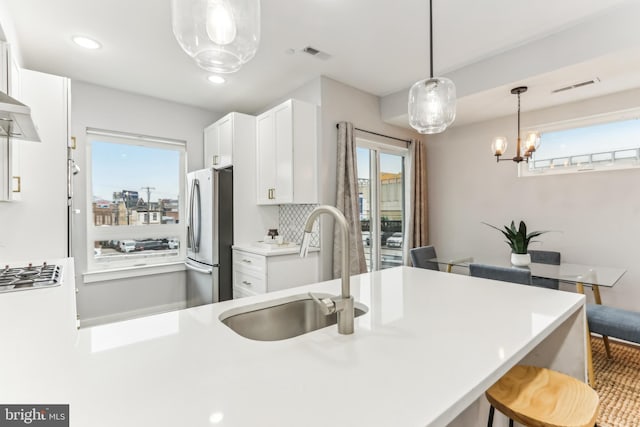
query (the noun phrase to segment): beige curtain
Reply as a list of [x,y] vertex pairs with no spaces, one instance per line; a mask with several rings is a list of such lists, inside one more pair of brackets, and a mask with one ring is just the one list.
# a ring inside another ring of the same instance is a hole
[[[353,125],[347,122],[339,122],[338,127],[337,154],[337,193],[336,206],[344,215],[350,227],[350,274],[357,274],[366,272],[367,270],[362,239],[361,226],[359,215],[359,200],[357,174],[357,165],[356,148]],[[341,230],[334,226],[333,269],[334,278],[339,278],[341,274],[341,261],[342,251],[340,234]]]
[[410,167],[410,177],[409,196],[410,202],[408,210],[409,214],[407,219],[406,242],[404,246],[404,257],[406,265],[411,265],[411,261],[409,255],[409,250],[413,248],[428,245],[428,214],[427,185],[426,145],[424,141],[416,140],[412,140],[409,153]]

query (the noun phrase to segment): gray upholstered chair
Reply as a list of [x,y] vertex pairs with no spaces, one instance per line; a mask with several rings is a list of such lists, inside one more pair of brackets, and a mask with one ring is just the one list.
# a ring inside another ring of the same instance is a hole
[[530,254],[532,262],[537,263],[556,265],[560,265],[561,261],[561,256],[560,252],[552,251],[533,250],[529,250],[528,253]]
[[[531,250],[527,252],[530,254],[532,262],[537,263],[555,265],[560,265],[561,261],[561,252],[536,250]],[[535,286],[558,290],[559,288],[559,281],[555,279],[542,278],[532,277],[532,284]]]
[[605,336],[610,336],[634,343],[640,343],[640,312],[631,311],[598,304],[586,304],[586,312],[590,331]]
[[414,248],[410,250],[410,256],[414,267],[433,270],[439,271],[439,267],[437,263],[429,260],[436,258],[436,252],[434,246],[424,246],[420,247]]
[[525,269],[504,267],[471,263],[469,267],[470,276],[510,282],[527,285],[531,285],[532,283],[531,270]]

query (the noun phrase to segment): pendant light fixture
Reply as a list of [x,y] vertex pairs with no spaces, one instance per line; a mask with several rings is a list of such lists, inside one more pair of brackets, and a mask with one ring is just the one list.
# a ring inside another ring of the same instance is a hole
[[517,163],[524,161],[528,161],[532,154],[540,146],[540,136],[538,132],[531,131],[527,133],[523,144],[521,140],[520,121],[520,95],[529,89],[525,86],[521,86],[512,89],[510,93],[517,95],[518,100],[517,119],[517,136],[516,155],[512,158],[500,158],[506,150],[508,143],[507,138],[503,136],[499,136],[494,139],[491,148],[497,162],[504,160],[511,160]]
[[433,15],[432,0],[429,0],[429,27],[430,49],[430,78],[416,82],[411,88],[409,93],[408,108],[409,122],[412,127],[422,134],[434,134],[442,132],[453,123],[456,113],[456,91],[454,83],[450,79],[444,78],[433,78]]
[[181,47],[188,55],[192,57],[201,68],[215,73],[231,73],[239,70],[241,66],[253,58],[257,51],[260,39],[260,0],[171,0],[173,33]]

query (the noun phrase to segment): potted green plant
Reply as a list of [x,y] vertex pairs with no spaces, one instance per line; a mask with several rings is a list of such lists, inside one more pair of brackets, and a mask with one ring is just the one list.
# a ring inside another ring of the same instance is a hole
[[534,238],[546,232],[544,231],[534,231],[529,233],[528,234],[526,224],[521,220],[517,229],[513,220],[509,226],[504,226],[504,230],[487,223],[483,223],[501,232],[507,239],[506,243],[512,248],[511,263],[515,266],[527,266],[532,262],[527,248]]

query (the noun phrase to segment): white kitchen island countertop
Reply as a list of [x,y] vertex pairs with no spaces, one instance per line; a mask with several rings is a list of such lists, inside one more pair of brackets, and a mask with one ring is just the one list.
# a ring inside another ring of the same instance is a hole
[[339,336],[336,325],[287,340],[270,342],[254,341],[241,337],[218,320],[220,314],[231,308],[309,291],[339,293],[339,280],[110,324],[77,330],[72,312],[73,286],[69,279],[59,288],[0,294],[0,342],[0,403],[70,404],[70,425],[78,427],[275,426],[279,427],[346,426],[445,426],[475,402],[494,381],[526,355],[538,357],[542,362],[566,358],[569,366],[577,365],[577,376],[584,376],[584,347],[549,355],[539,346],[554,338],[556,329],[572,324],[565,336],[574,337],[572,344],[584,339],[584,296],[408,267],[402,267],[352,277],[352,295],[370,310],[355,321],[355,335]]

